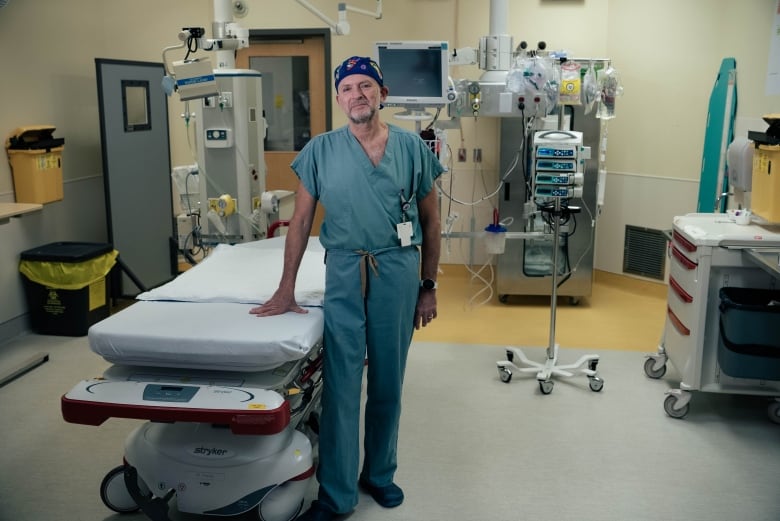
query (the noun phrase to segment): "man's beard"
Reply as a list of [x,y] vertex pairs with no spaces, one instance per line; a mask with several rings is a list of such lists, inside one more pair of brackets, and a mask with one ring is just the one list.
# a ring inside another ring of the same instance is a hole
[[362,115],[354,116],[351,114],[348,116],[351,122],[355,124],[362,124],[366,123],[371,120],[376,112],[376,109],[370,106],[368,112],[364,112]]

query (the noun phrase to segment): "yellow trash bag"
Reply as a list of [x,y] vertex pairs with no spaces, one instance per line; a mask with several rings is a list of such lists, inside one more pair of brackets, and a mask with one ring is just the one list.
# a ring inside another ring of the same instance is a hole
[[106,277],[115,264],[119,252],[115,249],[109,252],[82,262],[72,262],[25,260],[21,260],[19,268],[20,272],[31,281],[46,287],[51,288],[70,290],[79,290]]

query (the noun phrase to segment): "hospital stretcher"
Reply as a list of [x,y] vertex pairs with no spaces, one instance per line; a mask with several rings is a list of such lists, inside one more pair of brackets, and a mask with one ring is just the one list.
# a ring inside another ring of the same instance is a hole
[[61,398],[63,419],[74,424],[99,425],[111,417],[149,420],[132,431],[125,443],[124,463],[109,471],[101,485],[101,498],[108,507],[120,513],[141,510],[154,521],[168,520],[169,501],[175,496],[177,510],[189,513],[222,516],[237,515],[255,509],[263,521],[289,521],[297,516],[314,469],[321,376],[323,316],[321,306],[324,289],[324,253],[315,239],[309,243],[296,286],[296,300],[309,308],[307,314],[289,313],[274,317],[255,317],[248,310],[273,294],[282,270],[283,238],[231,246],[222,245],[205,260],[167,284],[138,296],[138,302],[92,326],[88,333],[89,348],[112,364],[100,377],[83,380]]

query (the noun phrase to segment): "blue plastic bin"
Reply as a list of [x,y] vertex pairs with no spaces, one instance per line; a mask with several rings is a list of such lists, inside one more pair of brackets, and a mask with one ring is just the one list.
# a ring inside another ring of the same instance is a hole
[[720,324],[718,352],[718,361],[722,372],[730,377],[767,380],[780,380],[780,291],[776,290],[733,287],[720,288]]

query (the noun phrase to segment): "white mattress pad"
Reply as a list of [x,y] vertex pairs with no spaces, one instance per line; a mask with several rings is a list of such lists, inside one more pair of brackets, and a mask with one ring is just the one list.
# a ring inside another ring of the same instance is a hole
[[88,333],[89,343],[92,350],[111,363],[146,366],[236,371],[244,372],[269,370],[289,361],[301,359],[321,341],[324,322],[322,308],[309,308],[306,314],[292,313],[271,317],[259,317],[249,314],[252,304],[220,303],[204,303],[140,301],[92,326]]
[[[271,297],[277,288],[282,274],[284,245],[282,237],[234,245],[220,244],[201,262],[164,285],[138,295],[137,300],[170,300],[192,302],[221,302],[261,304]],[[309,242],[298,271],[295,293],[297,303],[302,306],[322,306],[324,298],[324,283],[325,279],[324,250],[316,239],[312,238]]]
[[304,358],[321,340],[325,323],[321,306],[324,296],[324,251],[315,238],[310,240],[299,273],[296,285],[296,299],[300,305],[310,306],[305,314],[291,312],[271,317],[259,317],[249,313],[250,309],[270,297],[279,285],[283,263],[283,237],[233,246],[220,246],[207,258],[172,281],[139,296],[139,300],[123,310],[91,326],[87,333],[91,349],[113,364],[249,372],[267,371],[288,362]]

